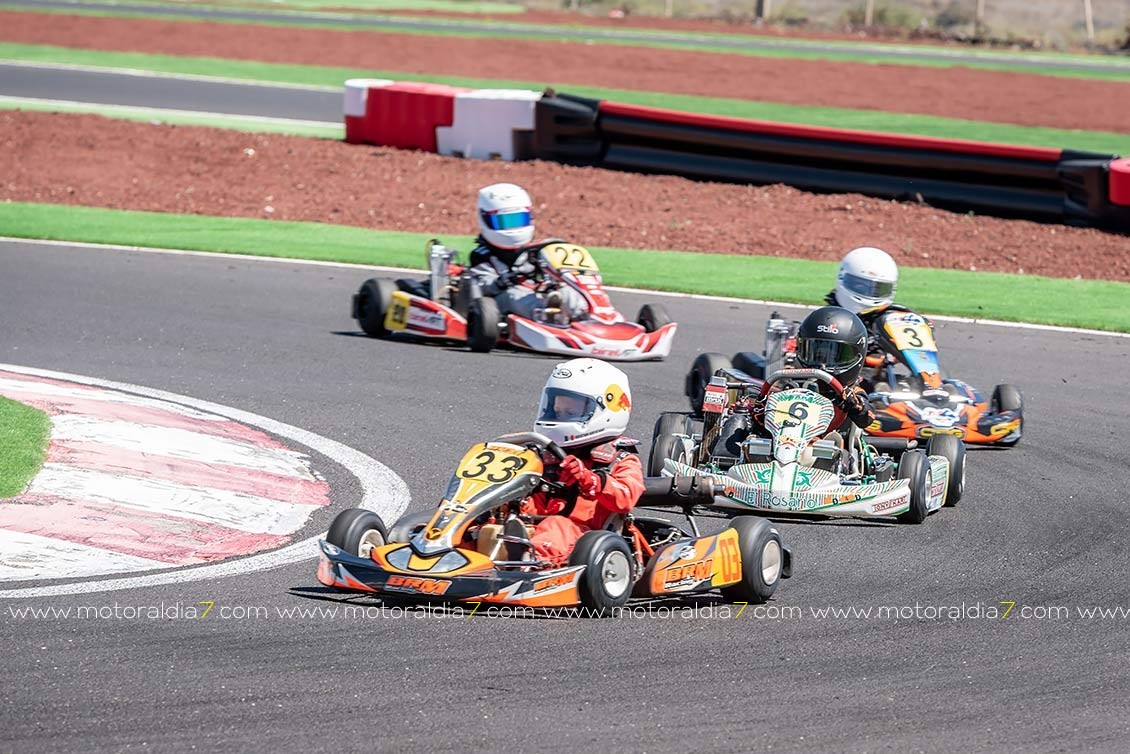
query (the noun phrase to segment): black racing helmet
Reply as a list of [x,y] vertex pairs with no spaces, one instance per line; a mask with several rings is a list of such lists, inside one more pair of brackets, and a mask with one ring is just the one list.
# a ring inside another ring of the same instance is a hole
[[867,329],[858,316],[844,308],[828,305],[809,314],[801,324],[796,337],[796,361],[803,367],[821,369],[836,377],[845,387],[855,384],[860,375],[867,348]]

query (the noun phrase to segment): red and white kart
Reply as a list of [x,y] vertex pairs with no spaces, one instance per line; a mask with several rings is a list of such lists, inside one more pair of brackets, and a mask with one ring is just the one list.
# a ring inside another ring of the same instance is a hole
[[581,295],[588,308],[583,317],[570,319],[560,308],[545,306],[536,310],[533,319],[511,314],[501,317],[495,300],[483,294],[465,266],[455,263],[455,252],[432,240],[426,246],[431,276],[427,280],[401,279],[395,282],[371,277],[353,297],[352,315],[366,334],[374,338],[400,335],[465,342],[472,351],[488,352],[501,343],[538,352],[574,356],[587,356],[616,361],[662,360],[669,354],[677,326],[659,304],[643,305],[635,322],[628,321],[610,302],[595,261],[587,249],[555,238],[524,248],[536,271],[518,284],[538,293],[544,303],[553,290],[566,286]]

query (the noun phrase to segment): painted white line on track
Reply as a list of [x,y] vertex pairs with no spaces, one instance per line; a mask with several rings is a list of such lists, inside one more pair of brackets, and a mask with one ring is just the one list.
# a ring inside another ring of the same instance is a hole
[[264,80],[246,79],[198,74],[170,73],[139,69],[104,66],[31,61],[14,59],[0,59],[0,65],[17,67],[98,73],[160,79],[170,79],[296,90],[304,90],[322,92],[342,92],[342,87],[310,85]]
[[64,100],[7,96],[0,95],[0,103],[5,105],[54,106],[78,109],[88,109],[106,112],[117,112],[156,117],[165,116],[188,116],[219,120],[254,123],[312,127],[326,127],[345,128],[342,121],[319,121],[215,112],[210,112],[171,108],[162,108],[109,104],[86,101]]
[[[112,244],[103,244],[0,236],[0,243],[19,243],[116,251],[126,251],[183,256],[196,256],[229,259],[245,259],[257,262],[268,262],[424,275],[427,271],[422,269],[317,260],[283,258],[244,254]],[[1033,323],[928,314],[932,320],[987,326],[1126,338],[1130,338],[1130,333],[1117,332]],[[715,302],[758,305],[813,310],[825,304],[809,305],[793,302],[753,299],[614,286],[606,286],[607,290],[629,293]]]
[[[174,402],[225,416],[236,421],[251,425],[310,448],[329,458],[351,472],[360,481],[362,496],[356,506],[373,510],[388,522],[394,521],[406,508],[410,500],[407,484],[388,467],[350,447],[300,428],[249,412],[165,391],[90,377],[10,364],[0,364],[1,370],[66,381],[127,392],[158,400]],[[197,581],[251,573],[314,558],[318,555],[317,541],[325,535],[320,534],[267,553],[229,560],[215,564],[132,577],[74,582],[56,585],[0,590],[0,598],[26,598],[58,596],[140,588]]]

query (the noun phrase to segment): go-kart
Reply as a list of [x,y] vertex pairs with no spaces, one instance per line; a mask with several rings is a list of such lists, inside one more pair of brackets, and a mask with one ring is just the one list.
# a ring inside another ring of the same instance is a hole
[[[372,337],[407,335],[423,338],[465,342],[472,351],[488,352],[501,343],[537,352],[625,361],[664,359],[669,354],[677,326],[660,304],[643,305],[635,322],[630,322],[613,306],[605,290],[597,264],[588,250],[556,238],[523,248],[533,265],[533,272],[518,284],[537,293],[546,306],[536,310],[532,319],[511,313],[503,318],[494,299],[484,295],[466,267],[456,263],[456,252],[431,239],[426,247],[430,271],[429,280],[401,279],[394,282],[375,278],[366,280],[352,300],[352,315],[366,334]],[[582,317],[574,318],[553,303],[552,291],[567,286],[581,296],[588,310]]]
[[[868,392],[876,420],[866,431],[873,438],[890,438],[890,442],[875,440],[875,444],[894,454],[917,446],[917,441],[941,434],[954,435],[969,444],[1015,445],[1021,438],[1023,426],[1023,399],[1019,388],[1009,384],[996,385],[990,398],[961,380],[942,377],[932,326],[923,316],[904,310],[891,309],[884,313],[871,327],[871,337],[879,352],[867,356],[861,384]],[[700,411],[706,383],[718,369],[735,369],[755,379],[763,379],[765,374],[794,365],[796,323],[788,323],[774,313],[768,323],[763,353],[739,352],[731,358],[713,352],[699,355],[687,376],[685,390],[695,411]]]
[[389,529],[374,511],[349,508],[336,516],[323,543],[317,572],[320,583],[338,589],[435,601],[495,603],[531,607],[582,606],[598,613],[624,605],[631,596],[681,595],[719,589],[728,600],[760,603],[769,599],[782,579],[791,576],[791,551],[783,545],[777,529],[764,519],[740,516],[718,534],[700,536],[691,513],[693,506],[714,501],[713,488],[708,479],[650,479],[640,505],[682,507],[693,530],[689,533],[667,520],[630,514],[613,516],[605,528],[583,533],[565,566],[539,561],[528,539],[536,517],[521,514],[521,502],[538,489],[568,495],[568,490],[546,474],[543,453],[563,460],[564,450],[538,433],[518,433],[474,445],[461,460],[436,511],[408,514]]
[[[765,512],[835,516],[896,517],[901,523],[922,523],[929,513],[944,506],[955,506],[963,495],[965,480],[965,447],[960,439],[949,434],[931,437],[925,450],[906,450],[897,460],[879,452],[854,424],[848,423],[845,437],[828,431],[836,412],[834,404],[819,391],[819,382],[839,394],[843,389],[839,381],[825,371],[816,369],[787,369],[777,371],[764,380],[754,379],[743,371],[724,368],[711,377],[704,390],[702,427],[699,432],[691,414],[668,413],[661,416],[656,426],[648,470],[676,476],[703,475],[715,480],[716,506]],[[752,412],[763,404],[766,437],[758,435]]]

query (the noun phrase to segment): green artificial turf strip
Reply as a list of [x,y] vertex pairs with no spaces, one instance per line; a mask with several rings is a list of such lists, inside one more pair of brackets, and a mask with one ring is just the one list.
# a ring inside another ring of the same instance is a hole
[[[1020,65],[1002,55],[978,50],[972,56],[949,59],[894,59],[873,53],[860,43],[789,40],[790,44],[810,45],[812,49],[789,49],[766,46],[754,48],[720,47],[715,39],[732,38],[737,35],[690,33],[699,39],[683,42],[661,41],[643,38],[649,31],[618,30],[619,35],[642,35],[637,39],[611,39],[594,34],[590,37],[578,38],[574,35],[592,29],[581,26],[562,27],[562,36],[539,36],[537,41],[558,41],[584,45],[589,43],[768,57],[948,68],[958,66],[988,70],[998,70],[1076,78],[1089,78],[1122,81],[1130,80],[1130,65],[1123,66],[1118,58],[1103,58],[1103,62],[1118,66],[1120,70],[1099,70],[1057,65],[1058,60],[1066,63],[1098,60],[1095,56],[1040,53],[1027,58],[1039,62],[1035,65]],[[175,12],[183,6],[169,4],[169,14],[131,12],[107,3],[102,7],[42,8],[30,9],[25,6],[6,6],[0,1],[0,9],[53,14],[105,16],[156,19],[182,22],[188,24],[203,21],[239,24],[293,26],[344,31],[363,31],[445,37],[449,36],[492,39],[529,38],[529,29],[537,29],[541,33],[552,26],[524,26],[520,24],[491,21],[489,29],[474,20],[442,19],[446,23],[462,27],[441,29],[383,28],[363,24],[337,24],[325,22],[310,12],[284,11],[275,14],[275,19],[187,18]],[[938,48],[903,46],[894,49],[937,54]],[[387,15],[385,20],[421,22],[421,18]]]
[[[633,91],[548,82],[552,86],[569,93],[625,103],[724,116],[895,133],[1122,154],[1130,153],[1130,134],[1031,127],[919,115],[837,108],[801,106],[732,99]],[[137,69],[161,73],[213,76],[259,81],[340,88],[348,78],[389,78],[403,80],[439,82],[475,88],[512,88],[542,90],[547,82],[483,79],[329,67],[295,65],[133,53],[80,50],[59,47],[0,43],[0,59],[88,66]]]
[[43,464],[50,434],[50,420],[47,414],[37,409],[0,396],[0,498],[12,497],[21,493]]
[[[0,235],[194,250],[405,267],[423,269],[425,243],[434,234],[380,231],[316,223],[179,215],[25,203],[0,203]],[[1130,284],[1106,281],[1058,279],[1024,275],[903,267],[900,283],[899,302],[925,313],[1030,322],[1130,332]],[[766,257],[645,250],[593,248],[607,283],[613,285],[809,304],[818,303],[834,281],[836,263]],[[467,248],[470,238],[447,238],[453,246]]]

